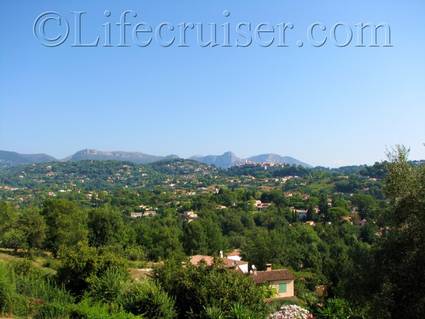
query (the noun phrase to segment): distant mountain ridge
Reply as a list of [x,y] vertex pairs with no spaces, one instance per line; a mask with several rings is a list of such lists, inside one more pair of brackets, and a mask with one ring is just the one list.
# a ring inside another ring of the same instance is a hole
[[240,158],[231,152],[226,152],[225,154],[219,155],[195,156],[190,158],[190,159],[201,162],[207,164],[216,166],[220,168],[229,168],[233,166],[254,163],[260,164],[263,163],[279,164],[294,165],[299,165],[308,168],[313,167],[308,164],[289,156],[283,156],[276,154],[271,153],[263,154],[258,155],[246,158],[247,159]]
[[[294,165],[300,165],[304,167],[312,167],[309,165],[292,157],[286,156],[281,156],[277,154],[263,154],[254,156],[244,159],[239,157],[232,152],[228,151],[220,155],[193,156],[188,159],[205,164],[211,165],[219,168],[226,169],[234,166],[252,163],[268,163]],[[138,152],[110,151],[101,151],[93,149],[83,149],[60,161],[105,160],[120,161],[125,161],[140,164],[148,164],[166,160],[180,159],[177,155],[159,156]],[[54,162],[59,160],[51,156],[44,154],[21,154],[14,152],[4,151],[0,151],[0,167],[8,167],[27,164]]]
[[137,152],[110,151],[100,151],[92,149],[85,149],[80,151],[79,151],[64,160],[74,161],[87,160],[107,160],[126,161],[135,163],[140,164],[147,164],[163,160],[170,159],[174,159],[179,157],[175,155],[163,156],[158,156]]
[[237,165],[243,164],[244,162],[241,158],[237,157],[234,153],[229,151],[221,155],[194,156],[190,157],[191,160],[197,161],[205,164],[212,165],[213,165],[220,168],[228,168]]
[[299,160],[289,156],[282,156],[277,154],[269,153],[267,154],[263,154],[247,158],[247,160],[252,162],[259,163],[268,163],[281,164],[294,165],[306,167],[312,167],[312,166]]
[[9,167],[19,165],[31,164],[36,163],[42,163],[47,162],[56,161],[57,159],[53,157],[46,154],[21,154],[16,152],[8,151],[4,151],[0,150],[0,167]]

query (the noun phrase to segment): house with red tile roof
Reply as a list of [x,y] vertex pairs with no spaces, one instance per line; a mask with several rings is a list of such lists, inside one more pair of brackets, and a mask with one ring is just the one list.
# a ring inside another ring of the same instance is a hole
[[295,296],[294,290],[294,286],[295,276],[287,269],[272,270],[271,264],[267,264],[267,271],[257,271],[255,270],[250,273],[250,276],[255,283],[259,285],[268,285],[275,291],[275,295],[271,299],[278,299],[291,298]]
[[[224,257],[218,257],[218,258],[222,263],[224,267],[228,269],[232,269],[240,272],[244,274],[248,274],[249,272],[249,266],[248,262],[244,261],[233,256],[229,257],[228,256]],[[215,263],[215,258],[211,256],[200,255],[190,256],[190,263],[195,266],[196,266],[200,265],[203,261],[207,266],[211,266]]]

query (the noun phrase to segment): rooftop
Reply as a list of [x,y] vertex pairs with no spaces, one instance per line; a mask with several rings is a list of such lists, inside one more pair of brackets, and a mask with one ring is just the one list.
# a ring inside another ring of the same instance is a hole
[[255,283],[259,284],[283,280],[293,280],[295,279],[294,275],[288,270],[286,269],[282,269],[280,270],[258,271],[251,273],[250,276],[254,281]]

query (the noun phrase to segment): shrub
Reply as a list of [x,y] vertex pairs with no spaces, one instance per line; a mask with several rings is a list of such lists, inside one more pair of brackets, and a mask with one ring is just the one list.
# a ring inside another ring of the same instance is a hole
[[22,295],[16,294],[13,299],[13,314],[17,317],[19,318],[24,317],[28,317],[31,313],[33,309],[33,306],[30,301],[27,297]]
[[231,308],[228,317],[230,319],[252,319],[256,318],[260,319],[264,318],[264,316],[253,312],[249,309],[239,304],[234,304]]
[[109,303],[119,298],[126,283],[129,279],[129,275],[128,272],[118,269],[114,268],[110,268],[105,271],[105,273],[100,276],[95,275],[89,278],[88,281],[90,286],[90,290],[89,295],[94,299],[101,302]]
[[124,254],[128,259],[132,261],[136,261],[143,260],[145,257],[145,253],[142,247],[138,246],[130,246],[125,249]]
[[205,310],[205,317],[208,319],[223,319],[225,318],[223,313],[219,308],[215,307],[207,307]]
[[[208,267],[204,266],[195,267],[188,265],[184,267],[176,263],[166,263],[164,267],[157,269],[155,276],[161,285],[168,294],[176,300],[176,309],[180,318],[197,318],[205,316],[208,309],[216,314],[219,309],[225,318],[233,316],[235,312],[243,309],[244,313],[256,314],[252,318],[264,318],[267,313],[267,308],[264,302],[265,292],[263,288],[256,285],[251,279],[244,275],[233,271],[229,271],[219,266]],[[235,304],[239,304],[238,309],[235,308]]]
[[13,279],[12,274],[8,268],[2,263],[0,263],[0,313],[7,313],[11,314],[13,309],[13,301],[16,295],[15,284]]
[[47,277],[43,277],[35,273],[31,273],[25,276],[16,276],[16,288],[18,293],[29,298],[37,300],[44,302],[52,302],[60,304],[66,304],[74,302],[72,295],[71,297],[67,291],[66,292],[63,288],[57,287],[54,281]]
[[272,319],[312,319],[314,318],[312,314],[307,310],[296,305],[283,305],[278,312],[272,314],[269,318]]
[[36,313],[33,317],[33,319],[51,319],[68,318],[70,314],[69,306],[59,303],[47,303],[42,305],[41,305],[37,312]]
[[324,308],[318,310],[318,318],[323,319],[344,319],[351,318],[353,314],[352,310],[349,303],[346,300],[338,298],[333,298],[335,299],[328,299]]
[[175,317],[176,315],[174,308],[174,302],[153,280],[145,280],[143,281],[130,284],[124,292],[122,302],[124,309],[136,315],[142,315],[146,318],[153,319],[170,319]]
[[30,273],[32,270],[33,272],[33,266],[31,261],[27,259],[16,259],[18,260],[14,260],[9,263],[9,266],[13,271],[16,275],[24,275]]
[[71,306],[70,315],[70,319],[137,319],[142,319],[142,316],[135,316],[131,314],[121,311],[111,311],[107,305],[101,304],[94,302],[90,299],[83,299],[79,304]]
[[28,260],[15,260],[6,265],[0,265],[0,297],[2,306],[0,311],[24,317],[35,314],[39,318],[63,318],[63,316],[54,316],[58,309],[63,308],[68,304],[73,302],[73,298],[64,290],[56,286],[43,270],[32,266],[32,263]]
[[202,318],[209,319],[254,319],[258,318],[259,319],[263,319],[265,315],[255,313],[251,311],[245,307],[239,304],[234,304],[231,308],[226,314],[220,309],[216,307],[209,307],[205,309],[205,314]]
[[61,265],[58,269],[57,276],[58,282],[62,284],[74,295],[79,296],[83,295],[90,287],[90,281],[94,276],[101,277],[109,269],[116,269],[122,271],[126,271],[126,262],[121,258],[109,252],[101,253],[97,250],[84,244],[79,244],[76,249],[63,250],[63,257]]

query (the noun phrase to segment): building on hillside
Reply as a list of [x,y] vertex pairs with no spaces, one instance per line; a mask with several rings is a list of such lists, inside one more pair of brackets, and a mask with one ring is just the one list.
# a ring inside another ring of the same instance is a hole
[[204,263],[208,266],[212,266],[214,263],[214,258],[213,256],[201,255],[195,255],[190,257],[190,263],[194,266],[198,266],[202,263]]
[[295,212],[297,216],[298,220],[303,221],[307,219],[308,211],[309,210],[303,209],[296,209]]
[[236,271],[240,272],[244,274],[249,274],[249,263],[241,260],[239,261],[230,259],[226,257],[224,258],[223,259],[223,263],[225,268],[232,269]]
[[291,211],[296,215],[298,220],[303,221],[305,221],[307,218],[308,210],[304,209],[298,209],[294,207],[290,207]]
[[272,270],[271,264],[267,264],[267,271],[257,271],[255,270],[250,273],[250,276],[255,283],[259,285],[268,285],[276,292],[272,299],[280,299],[291,298],[295,296],[294,289],[294,285],[295,277],[288,269]]
[[154,210],[148,210],[143,213],[143,217],[155,217],[157,214],[158,213]]
[[352,217],[350,216],[341,216],[340,219],[342,222],[347,222],[345,223],[353,224],[352,219]]
[[130,217],[133,218],[139,218],[143,217],[143,212],[130,212]]
[[242,260],[242,256],[241,258],[240,253],[241,253],[239,249],[236,249],[232,251],[226,254],[228,255],[226,257],[229,259],[237,261],[241,261]]
[[216,209],[220,210],[227,209],[227,206],[222,205],[218,205],[217,204]]
[[222,252],[220,257],[216,257],[203,255],[195,255],[190,257],[190,263],[194,266],[198,266],[202,263],[210,267],[217,261],[221,262],[224,268],[236,271],[248,276],[258,285],[269,285],[275,292],[274,296],[270,299],[283,299],[295,297],[294,286],[295,276],[290,271],[286,269],[272,270],[271,264],[267,264],[267,271],[259,271],[255,270],[255,266],[251,266],[254,270],[250,271],[249,263],[240,259],[239,251],[235,250],[225,257],[223,257]]
[[184,211],[183,217],[186,221],[187,222],[189,223],[198,219],[198,214],[193,211],[186,211],[185,213]]
[[261,210],[268,209],[266,208],[270,207],[271,203],[267,203],[263,202],[260,200],[256,200],[254,206],[255,204],[256,209]]
[[205,263],[207,266],[211,266],[214,264],[215,260],[219,260],[225,268],[233,270],[240,272],[244,274],[249,274],[249,263],[235,256],[230,256],[223,257],[221,252],[221,256],[216,259],[212,256],[200,255],[190,256],[190,263],[195,266],[199,266],[201,263]]

